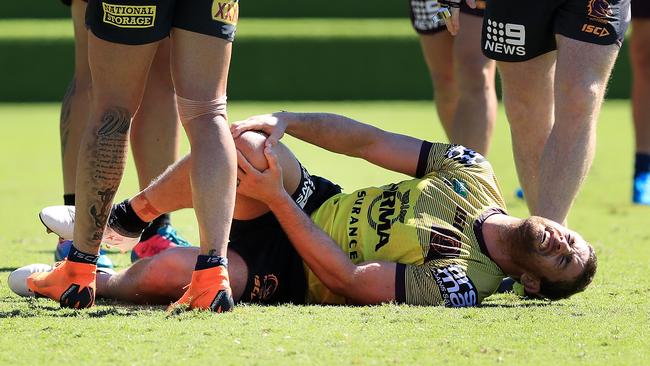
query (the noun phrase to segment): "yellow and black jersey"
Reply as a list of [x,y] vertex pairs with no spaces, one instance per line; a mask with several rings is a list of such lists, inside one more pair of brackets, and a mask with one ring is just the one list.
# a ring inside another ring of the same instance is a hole
[[[332,237],[355,264],[370,261],[386,261],[398,263],[396,278],[396,302],[421,305],[470,306],[478,304],[497,289],[505,273],[488,257],[481,231],[482,223],[492,214],[505,212],[505,204],[491,166],[483,156],[463,146],[423,142],[417,168],[416,178],[379,187],[364,188],[348,194],[342,193],[333,196],[310,215],[314,222]],[[307,301],[318,303],[345,303],[345,299],[328,290],[311,271],[307,269],[308,287]]]

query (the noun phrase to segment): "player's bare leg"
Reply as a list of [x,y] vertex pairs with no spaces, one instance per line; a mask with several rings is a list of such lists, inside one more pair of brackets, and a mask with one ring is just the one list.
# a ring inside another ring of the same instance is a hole
[[71,4],[71,13],[73,22],[75,46],[74,74],[62,103],[60,121],[60,133],[64,197],[66,205],[73,205],[74,201],[77,159],[81,139],[88,117],[88,113],[91,84],[91,79],[87,56],[87,32],[84,22],[86,3],[81,0],[73,0]]
[[578,41],[557,35],[557,63],[555,77],[555,123],[543,150],[540,167],[538,198],[538,205],[532,213],[562,223],[566,220],[570,209],[591,165],[595,151],[597,121],[610,74],[619,50],[618,45],[602,46]]
[[172,73],[176,89],[180,118],[189,139],[192,153],[190,168],[190,178],[193,204],[198,222],[200,245],[200,252],[190,285],[185,295],[179,300],[179,304],[186,304],[193,308],[209,309],[218,312],[231,310],[233,303],[228,280],[226,252],[235,199],[236,175],[236,154],[233,140],[228,128],[226,112],[226,87],[232,44],[222,39],[180,29],[173,28],[171,33],[172,45]]
[[[535,213],[537,206],[537,197],[540,159],[553,124],[553,108],[554,96],[553,79],[555,71],[555,53],[551,52],[524,62],[499,62],[498,66],[503,86],[503,101],[510,126],[514,158],[520,183],[524,191],[529,210]],[[527,75],[523,79],[520,75]]]
[[76,199],[76,219],[74,231],[74,244],[66,260],[51,273],[35,275],[28,278],[28,285],[32,291],[59,301],[62,306],[79,308],[91,306],[94,302],[95,270],[99,247],[115,193],[119,185],[125,164],[131,118],[136,112],[142,96],[149,68],[157,47],[155,43],[135,47],[116,44],[104,41],[89,33],[88,46],[89,61],[93,83],[91,110],[79,151],[77,170]]
[[180,126],[173,83],[170,68],[170,40],[166,38],[160,42],[150,69],[146,88],[138,111],[134,117],[130,135],[132,152],[138,176],[139,185],[141,190],[147,187],[153,179],[157,177],[179,158],[179,144]]
[[630,46],[631,65],[633,69],[632,102],[635,137],[635,166],[633,199],[635,203],[650,205],[650,106],[649,102],[650,96],[650,19],[644,18],[633,18],[632,23],[632,32]]
[[[142,259],[136,262],[128,268],[115,275],[105,274],[97,274],[97,294],[101,297],[141,304],[159,304],[166,305],[178,299],[183,295],[186,284],[190,282],[199,250],[197,247],[190,248],[172,248],[155,256]],[[248,272],[246,264],[238,254],[228,250],[229,271],[234,300],[237,301],[241,296],[245,288]]]
[[420,35],[420,41],[425,61],[427,65],[434,89],[434,100],[439,118],[446,134],[451,139],[454,120],[459,98],[459,93],[457,84],[454,73],[452,48],[454,43],[454,37],[445,31],[429,35]]
[[[130,204],[140,220],[147,222],[152,220],[161,213],[172,212],[180,209],[193,207],[190,183],[190,163],[191,155],[188,155],[171,167],[148,187],[137,195],[130,199]],[[268,165],[263,152],[265,136],[254,132],[245,132],[235,140],[236,149],[257,169],[261,171],[267,169]],[[279,143],[275,150],[283,170],[284,185],[287,192],[294,192],[298,187],[301,176],[300,166],[296,158],[287,147]],[[249,220],[260,216],[269,211],[268,207],[263,203],[237,193],[235,203],[234,218],[240,220]]]
[[482,21],[481,17],[460,12],[460,19],[462,26],[453,44],[453,63],[455,67],[455,78],[459,92],[459,98],[452,124],[451,131],[448,135],[450,142],[463,145],[469,147],[483,155],[487,155],[491,140],[492,133],[496,122],[497,106],[497,101],[495,89],[495,79],[496,63],[482,54],[480,45]]

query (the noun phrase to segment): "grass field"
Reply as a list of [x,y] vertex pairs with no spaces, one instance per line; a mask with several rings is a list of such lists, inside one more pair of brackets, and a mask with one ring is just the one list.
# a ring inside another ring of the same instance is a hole
[[[605,104],[599,126],[599,145],[594,165],[570,218],[570,225],[593,243],[599,256],[599,272],[590,290],[569,300],[553,303],[520,300],[510,295],[493,296],[479,309],[451,309],[387,305],[372,307],[283,306],[279,307],[239,306],[234,313],[219,315],[193,312],[169,317],[160,307],[138,307],[101,301],[92,309],[80,311],[58,309],[58,304],[47,300],[28,300],[17,297],[7,287],[6,278],[14,268],[33,262],[51,263],[55,237],[46,234],[35,216],[41,207],[62,202],[58,132],[58,106],[54,104],[0,104],[0,131],[4,139],[0,149],[0,195],[3,208],[0,212],[0,365],[67,364],[131,364],[138,365],[195,364],[199,365],[284,364],[518,364],[645,365],[650,355],[650,208],[633,206],[630,202],[633,144],[628,102],[618,101]],[[287,102],[260,103],[231,101],[229,114],[233,120],[275,110],[330,111],[346,114],[384,128],[434,140],[444,139],[431,102],[293,103]],[[367,185],[382,184],[402,177],[345,157],[337,157],[293,140],[287,141],[311,172],[326,176],[350,190]],[[505,117],[501,111],[490,158],[501,181],[511,215],[526,215],[525,205],[512,194],[517,186]],[[174,214],[175,225],[184,236],[193,240],[198,237],[191,212],[187,211]],[[133,193],[137,185],[131,163],[117,198]],[[128,265],[128,255],[110,254],[118,266]]]

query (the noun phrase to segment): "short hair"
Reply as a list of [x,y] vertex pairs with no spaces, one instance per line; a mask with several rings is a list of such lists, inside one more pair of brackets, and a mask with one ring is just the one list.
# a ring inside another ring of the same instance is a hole
[[597,268],[597,258],[593,249],[590,245],[589,247],[589,256],[582,273],[573,280],[551,281],[544,278],[540,281],[540,289],[539,294],[543,297],[550,300],[558,300],[567,298],[577,293],[584,291],[594,278]]

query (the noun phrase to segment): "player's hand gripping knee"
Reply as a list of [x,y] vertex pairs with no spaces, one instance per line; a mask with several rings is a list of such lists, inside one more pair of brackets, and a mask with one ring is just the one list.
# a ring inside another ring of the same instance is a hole
[[267,160],[268,168],[261,172],[251,165],[245,157],[238,150],[238,185],[237,192],[241,194],[268,204],[271,200],[279,198],[285,192],[283,182],[282,170],[277,157],[271,146],[265,146],[264,150],[264,154]]
[[282,137],[287,127],[289,112],[278,112],[272,114],[253,116],[245,120],[236,122],[231,125],[231,131],[233,138],[238,138],[244,131],[261,131],[268,135],[266,143],[267,146],[276,144]]

